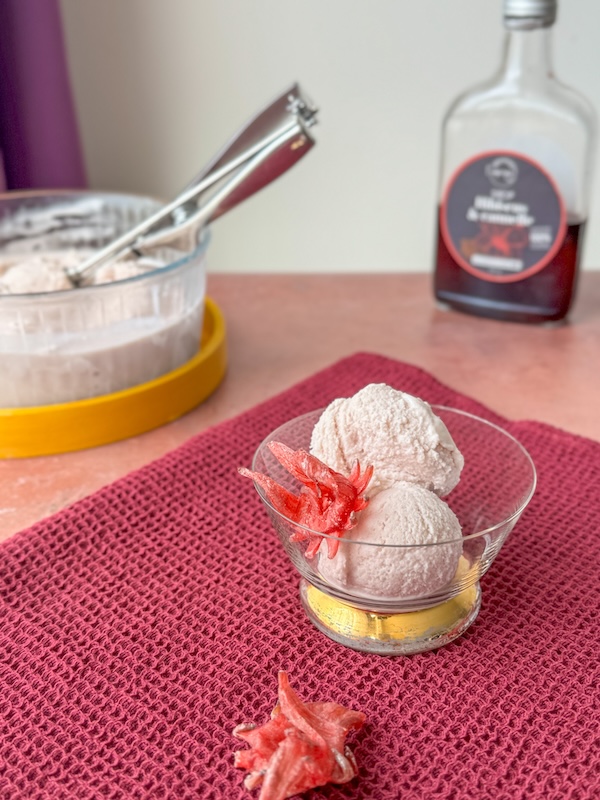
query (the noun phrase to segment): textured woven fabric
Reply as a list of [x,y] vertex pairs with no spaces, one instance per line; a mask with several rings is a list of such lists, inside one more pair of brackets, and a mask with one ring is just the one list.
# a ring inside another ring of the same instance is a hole
[[[533,422],[507,422],[414,367],[370,354],[358,354],[337,364],[250,411],[205,432],[155,462],[13,538],[0,546],[0,798],[211,798],[229,800],[254,797],[243,788],[243,772],[233,768],[232,750],[245,746],[230,735],[234,725],[243,721],[265,722],[276,699],[278,669],[288,669],[292,686],[305,701],[331,700],[367,713],[367,725],[350,738],[361,776],[347,785],[311,791],[311,799],[497,800],[594,798],[600,796],[598,772],[598,573],[600,501],[600,444]],[[300,607],[297,575],[278,542],[251,482],[237,475],[236,466],[249,465],[256,446],[271,429],[292,417],[381,380],[430,401],[465,409],[503,425],[530,450],[539,471],[538,491],[483,582],[483,606],[477,621],[462,638],[440,650],[410,657],[389,658],[355,652],[332,642],[311,626]]]

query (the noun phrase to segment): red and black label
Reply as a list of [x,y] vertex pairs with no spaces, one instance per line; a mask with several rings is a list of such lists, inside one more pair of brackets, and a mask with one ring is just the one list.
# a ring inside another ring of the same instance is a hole
[[493,282],[515,282],[529,277],[544,268],[557,253],[563,242],[567,225],[564,204],[552,177],[538,164],[528,157],[507,151],[482,153],[462,165],[451,178],[442,200],[441,218],[442,232],[446,246],[459,266],[479,278]]

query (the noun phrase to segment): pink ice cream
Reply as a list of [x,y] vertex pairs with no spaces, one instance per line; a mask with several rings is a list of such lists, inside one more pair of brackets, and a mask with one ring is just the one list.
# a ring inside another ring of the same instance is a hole
[[374,598],[404,598],[430,595],[448,585],[455,575],[462,552],[462,535],[460,523],[450,508],[440,497],[449,494],[459,481],[464,460],[445,425],[426,402],[384,384],[370,384],[351,397],[334,400],[325,410],[312,431],[310,452],[332,469],[347,476],[357,460],[363,469],[373,464],[373,477],[365,492],[369,502],[366,508],[356,513],[356,526],[343,534],[337,555],[330,559],[325,542],[319,549],[317,569],[324,580],[353,594]]
[[[23,294],[72,290],[73,286],[66,275],[65,269],[76,267],[95,251],[82,249],[58,251],[34,252],[26,254],[13,254],[0,257],[0,294]],[[128,257],[110,262],[98,268],[90,278],[90,284],[97,285],[121,280],[140,275],[164,265],[164,263],[148,257]]]
[[464,460],[445,425],[426,402],[384,384],[370,384],[351,397],[336,399],[326,408],[314,428],[310,445],[310,452],[333,469],[347,476],[357,459],[362,466],[373,465],[374,473],[369,489],[370,496],[400,481],[414,483],[441,496],[447,495],[458,483]]
[[[360,512],[356,526],[343,536],[337,555],[332,559],[327,557],[326,543],[322,543],[319,553],[318,570],[323,578],[330,583],[368,597],[402,598],[430,594],[447,585],[455,574],[462,551],[461,526],[453,511],[434,493],[414,484],[399,482],[375,495],[365,510]],[[426,547],[410,545],[431,545]]]

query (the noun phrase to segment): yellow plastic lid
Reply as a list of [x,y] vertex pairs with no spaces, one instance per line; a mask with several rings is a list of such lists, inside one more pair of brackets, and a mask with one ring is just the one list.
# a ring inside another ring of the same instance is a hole
[[220,384],[225,374],[227,361],[225,322],[221,311],[212,299],[206,297],[201,345],[198,354],[182,366],[151,381],[117,392],[74,402],[23,408],[0,409],[0,458],[16,458],[56,454],[99,446],[141,434],[174,420],[188,412],[209,396]]

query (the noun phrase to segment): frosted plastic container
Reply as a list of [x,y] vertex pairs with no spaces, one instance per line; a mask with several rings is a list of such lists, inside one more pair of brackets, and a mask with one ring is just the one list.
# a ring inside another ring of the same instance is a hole
[[[194,252],[147,273],[105,284],[54,292],[0,295],[0,408],[17,408],[64,403],[116,392],[152,380],[186,363],[199,352],[205,297],[205,255],[210,235],[204,231]],[[106,193],[73,192],[59,193],[24,192],[0,195],[0,256],[47,251],[99,248],[154,212],[162,204],[150,198]]]

